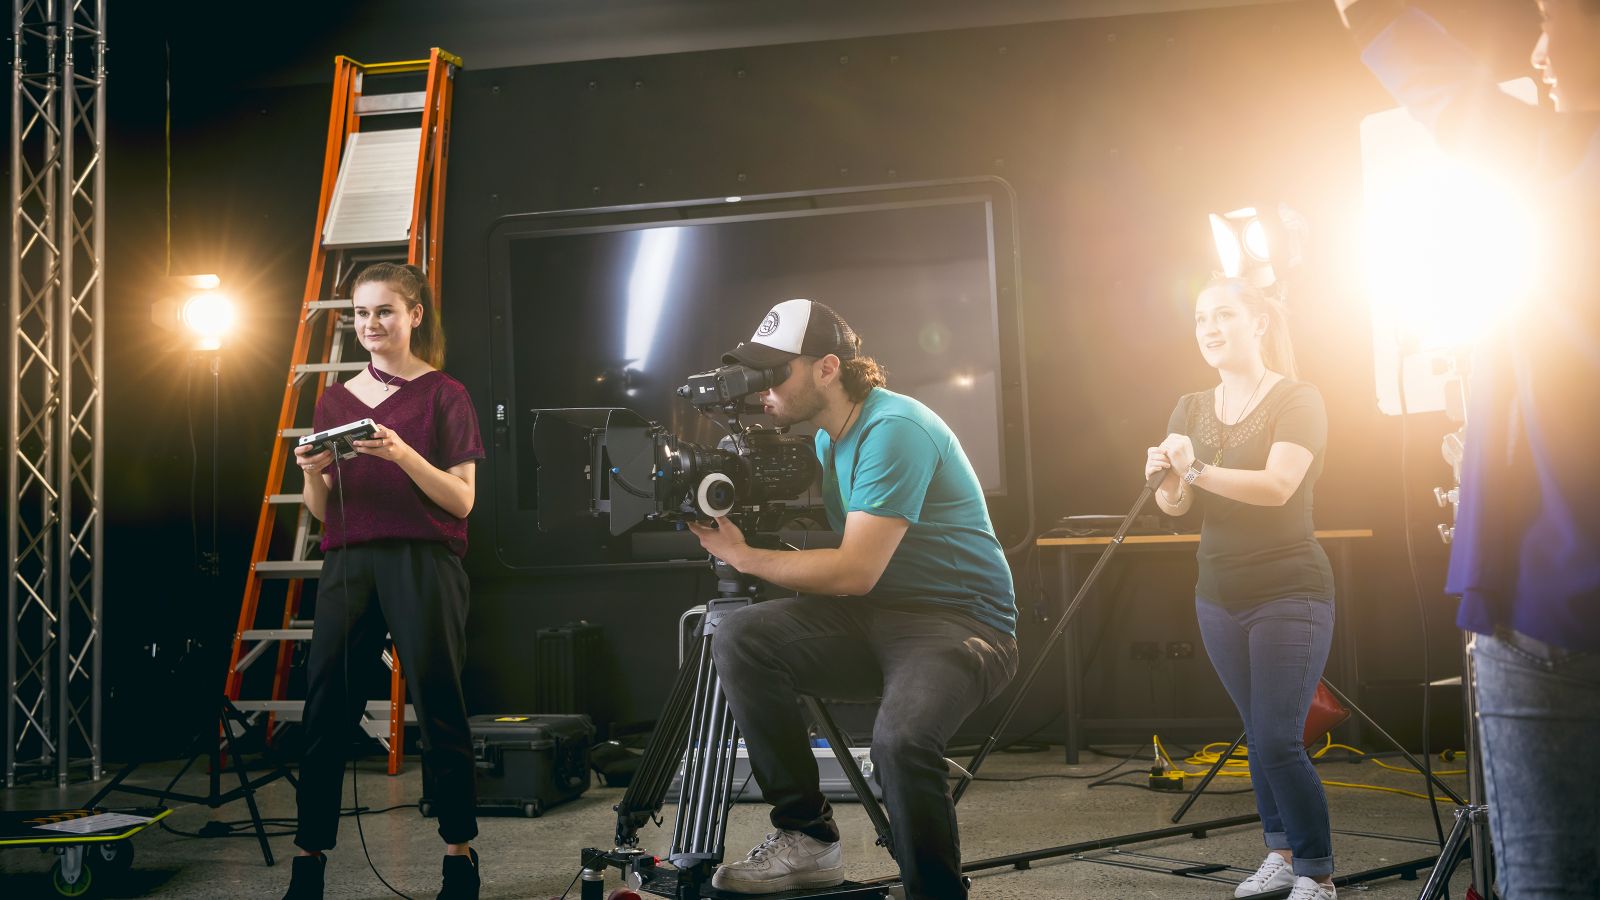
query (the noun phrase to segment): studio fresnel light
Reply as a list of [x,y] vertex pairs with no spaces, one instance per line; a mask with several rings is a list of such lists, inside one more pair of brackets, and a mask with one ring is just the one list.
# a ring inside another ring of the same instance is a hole
[[216,274],[176,276],[171,279],[170,294],[157,302],[152,309],[152,319],[157,325],[170,330],[186,333],[193,338],[193,349],[204,351],[220,351],[223,339],[232,329],[236,320],[235,304],[231,297],[221,290],[221,280]]

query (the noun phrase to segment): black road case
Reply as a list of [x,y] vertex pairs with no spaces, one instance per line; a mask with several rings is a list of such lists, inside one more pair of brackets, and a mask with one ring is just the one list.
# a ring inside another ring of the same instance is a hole
[[[476,763],[477,809],[479,813],[512,812],[535,818],[551,806],[577,798],[591,786],[588,753],[596,731],[587,715],[537,714],[472,716],[469,720]],[[424,795],[419,805],[423,816],[433,816],[431,781],[424,766]]]

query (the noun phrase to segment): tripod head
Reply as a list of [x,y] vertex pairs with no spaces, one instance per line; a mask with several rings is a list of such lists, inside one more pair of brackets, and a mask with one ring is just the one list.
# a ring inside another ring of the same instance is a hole
[[[741,572],[722,559],[712,556],[708,560],[717,578],[717,600],[746,598],[753,602],[761,599],[765,583],[759,579]],[[768,549],[786,549],[776,532],[755,530],[745,533],[746,543],[753,547]]]

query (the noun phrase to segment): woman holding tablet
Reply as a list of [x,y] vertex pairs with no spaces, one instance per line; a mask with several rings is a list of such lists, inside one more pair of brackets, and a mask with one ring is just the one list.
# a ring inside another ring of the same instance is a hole
[[480,893],[476,854],[468,844],[476,835],[474,761],[461,681],[469,584],[460,560],[466,552],[467,516],[474,503],[476,461],[485,457],[475,410],[463,385],[443,372],[444,338],[428,284],[416,266],[375,264],[359,273],[353,293],[355,330],[372,360],[363,372],[326,390],[316,406],[314,426],[319,431],[369,417],[377,423],[371,439],[352,441],[357,457],[340,462],[330,450],[297,447],[297,462],[305,473],[304,503],[323,524],[324,565],[318,583],[313,633],[307,665],[306,744],[298,791],[299,823],[291,884],[285,900],[322,898],[325,851],[335,846],[349,739],[364,705],[366,693],[351,688],[350,671],[364,672],[380,656],[386,634],[393,636],[417,713],[424,759],[445,851],[441,900],[476,900]]

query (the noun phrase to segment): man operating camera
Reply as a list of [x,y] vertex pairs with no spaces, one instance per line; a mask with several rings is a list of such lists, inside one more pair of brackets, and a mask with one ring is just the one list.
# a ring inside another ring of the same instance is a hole
[[753,774],[770,804],[774,831],[742,860],[724,863],[712,882],[720,890],[753,894],[838,885],[844,874],[837,827],[823,793],[797,696],[801,693],[840,699],[882,697],[870,749],[893,829],[893,850],[909,898],[964,898],[958,835],[944,757],[946,743],[969,714],[1004,689],[1017,668],[1013,582],[973,468],[949,426],[918,400],[887,390],[878,363],[860,354],[860,339],[833,309],[810,300],[789,300],[772,307],[752,338],[724,356],[725,362],[788,372],[759,399],[778,425],[815,424],[826,516],[842,537],[839,548],[778,552],[750,547],[728,519],[690,525],[707,551],[748,575],[799,592],[799,596],[751,605],[722,619],[713,650],[726,697],[746,742]]

